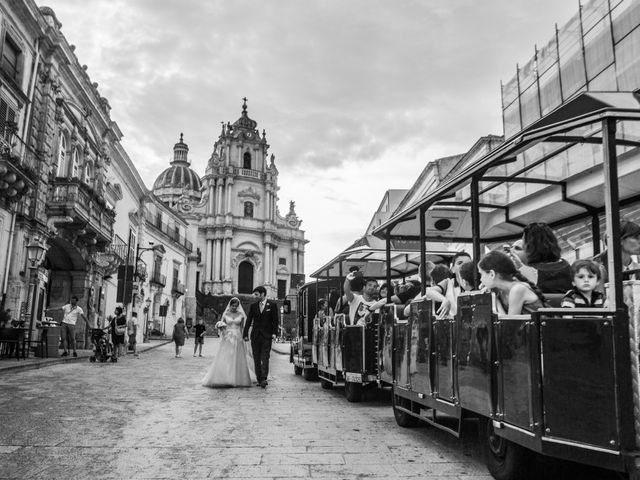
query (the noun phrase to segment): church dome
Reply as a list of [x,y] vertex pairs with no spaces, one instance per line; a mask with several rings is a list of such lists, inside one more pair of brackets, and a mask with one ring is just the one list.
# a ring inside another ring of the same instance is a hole
[[190,163],[188,159],[188,146],[183,141],[183,134],[181,133],[179,142],[174,145],[174,158],[169,167],[160,174],[155,181],[153,186],[153,190],[155,194],[162,198],[168,195],[172,197],[179,193],[181,195],[186,193],[190,197],[198,200],[201,196],[201,180],[197,173],[190,168]]
[[194,172],[189,166],[183,165],[173,165],[161,173],[154,182],[153,189],[174,188],[187,189],[200,192],[201,187],[201,181],[197,173]]

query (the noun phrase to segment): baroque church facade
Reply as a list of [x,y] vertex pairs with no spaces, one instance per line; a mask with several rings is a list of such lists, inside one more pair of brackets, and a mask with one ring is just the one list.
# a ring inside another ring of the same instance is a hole
[[181,134],[179,143],[175,143],[173,160],[168,168],[159,175],[153,186],[153,194],[188,222],[187,236],[197,248],[188,269],[186,301],[186,317],[194,316],[191,311],[195,306],[195,292],[215,295],[250,294],[257,285],[265,285],[269,298],[284,298],[304,279],[304,249],[307,242],[292,200],[286,214],[282,216],[278,208],[278,173],[274,154],[270,155],[265,130],[259,131],[257,122],[249,117],[245,97],[240,118],[233,123],[223,124],[202,178],[193,170],[188,155],[189,149]]

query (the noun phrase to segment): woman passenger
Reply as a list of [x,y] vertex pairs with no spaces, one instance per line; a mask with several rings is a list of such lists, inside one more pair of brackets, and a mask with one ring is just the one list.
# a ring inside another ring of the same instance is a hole
[[495,250],[488,253],[481,259],[478,265],[478,270],[480,274],[480,280],[484,287],[496,293],[498,302],[506,313],[510,315],[526,314],[537,310],[545,305],[545,299],[540,289],[526,279],[517,269],[510,257],[504,252]]
[[462,290],[460,274],[460,269],[464,264],[472,262],[471,256],[466,251],[460,251],[454,255],[450,271],[452,275],[437,283],[433,288],[447,298],[449,306],[449,311],[445,314],[450,317],[454,317],[457,312],[457,299]]
[[524,227],[522,241],[527,264],[524,265],[520,255],[513,251],[513,246],[509,251],[509,256],[523,276],[545,293],[566,293],[572,286],[571,265],[560,257],[561,250],[556,237],[551,228],[545,223],[532,223]]

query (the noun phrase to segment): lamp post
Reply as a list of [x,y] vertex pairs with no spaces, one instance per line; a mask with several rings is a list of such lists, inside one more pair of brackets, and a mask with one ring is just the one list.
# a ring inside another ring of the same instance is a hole
[[145,316],[145,323],[143,331],[143,343],[148,343],[150,342],[149,335],[149,314],[151,303],[151,298],[147,298],[145,302],[146,305],[144,310]]
[[[36,279],[38,266],[39,266],[47,249],[39,241],[34,239],[27,246],[27,254],[29,262],[30,275],[30,279],[27,303],[27,311],[29,316],[28,349],[26,355],[28,357],[30,352],[33,334],[33,327],[35,314],[34,310],[37,303],[35,300],[37,285]],[[24,340],[23,342],[23,354],[24,352]]]

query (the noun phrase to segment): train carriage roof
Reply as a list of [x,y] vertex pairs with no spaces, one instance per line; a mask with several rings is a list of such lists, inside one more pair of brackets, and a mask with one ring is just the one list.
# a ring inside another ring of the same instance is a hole
[[553,226],[574,219],[579,219],[604,210],[604,188],[602,178],[602,121],[608,118],[617,121],[617,131],[615,136],[621,205],[640,200],[640,148],[640,94],[633,92],[585,92],[578,95],[509,139],[462,173],[455,176],[418,201],[398,213],[374,230],[373,234],[383,239],[386,235],[395,240],[414,241],[420,237],[419,211],[425,211],[426,240],[430,242],[471,241],[471,197],[470,186],[472,178],[479,178],[480,237],[486,241],[499,241],[512,239],[520,235],[524,225],[533,222],[546,222]]
[[[383,241],[378,238],[369,235],[361,238],[309,276],[321,279],[326,277],[333,278],[340,277],[340,272],[344,278],[351,267],[357,266],[365,277],[380,279],[386,278],[386,252]],[[417,273],[420,256],[419,246],[416,242],[405,242],[399,241],[391,251],[391,266],[392,278],[406,277]],[[440,245],[441,250],[429,252],[426,258],[436,263],[446,261],[452,256],[454,252],[447,252],[444,245]]]

